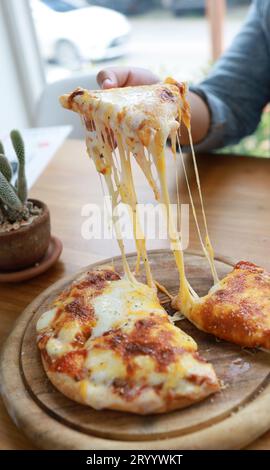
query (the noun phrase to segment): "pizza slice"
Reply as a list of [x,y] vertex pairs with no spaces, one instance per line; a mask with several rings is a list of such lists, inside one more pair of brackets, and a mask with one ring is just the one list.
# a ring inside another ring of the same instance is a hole
[[118,147],[121,170],[119,177],[123,199],[130,188],[130,181],[126,181],[126,186],[123,180],[126,176],[130,177],[125,160],[129,154],[132,154],[143,171],[158,200],[160,191],[156,183],[148,151],[155,154],[162,152],[167,139],[175,135],[179,127],[179,121],[183,110],[184,119],[188,120],[187,106],[185,99],[186,88],[184,84],[175,84],[168,82],[153,85],[119,88],[91,91],[79,88],[69,94],[60,97],[60,101],[63,107],[70,109],[80,114],[86,129],[86,138],[89,155],[94,161],[98,171],[104,175],[117,172],[113,159],[113,147]]
[[37,323],[37,340],[45,370],[49,378],[58,390],[71,399],[99,410],[104,409],[118,410],[141,414],[161,413],[190,405],[219,390],[219,384],[212,366],[199,356],[196,343],[186,334],[174,325],[164,309],[160,305],[155,291],[137,281],[134,283],[125,278],[121,278],[110,266],[102,269],[87,272],[69,286],[53,303],[50,310],[42,314]]
[[233,271],[217,284],[212,287],[207,295],[196,302],[191,308],[183,309],[177,298],[174,302],[174,306],[182,311],[187,318],[201,330],[212,334],[221,339],[235,343],[245,347],[270,349],[270,274],[262,268],[252,263],[242,261],[235,265]]
[[[165,82],[153,85],[119,88],[104,90],[90,91],[79,88],[73,92],[61,97],[60,101],[63,106],[80,114],[86,130],[86,142],[89,155],[94,161],[97,171],[102,174],[112,199],[112,209],[116,215],[119,202],[123,202],[130,206],[134,231],[134,237],[138,254],[137,263],[138,268],[141,257],[144,263],[148,285],[153,288],[154,284],[147,254],[146,243],[140,224],[137,212],[137,199],[131,164],[131,156],[135,159],[142,169],[158,200],[165,206],[168,232],[172,251],[175,258],[180,280],[179,301],[187,308],[193,305],[197,296],[186,278],[183,253],[181,245],[181,238],[172,215],[171,204],[167,181],[165,148],[169,137],[173,156],[176,162],[176,149],[179,142],[179,130],[181,119],[189,130],[194,165],[201,203],[206,234],[205,243],[201,234],[194,203],[190,192],[193,213],[204,253],[209,262],[215,282],[218,280],[214,264],[214,255],[208,232],[202,198],[199,179],[190,131],[190,117],[189,106],[186,99],[187,88],[185,84],[177,82],[169,77]],[[135,281],[126,259],[124,243],[115,223],[116,232],[122,256],[125,273],[130,281]]]

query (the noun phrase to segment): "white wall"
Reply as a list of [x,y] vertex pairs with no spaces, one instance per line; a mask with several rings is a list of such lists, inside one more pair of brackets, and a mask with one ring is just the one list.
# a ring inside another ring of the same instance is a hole
[[26,108],[23,96],[22,88],[20,85],[20,80],[18,79],[16,65],[9,38],[7,27],[4,20],[3,9],[0,2],[0,85],[1,101],[0,116],[0,135],[4,134],[11,129],[15,127],[22,128],[27,127],[29,124]]

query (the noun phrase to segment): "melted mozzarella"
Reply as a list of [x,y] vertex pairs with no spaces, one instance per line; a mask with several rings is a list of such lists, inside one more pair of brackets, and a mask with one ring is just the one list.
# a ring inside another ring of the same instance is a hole
[[39,319],[36,326],[37,332],[41,332],[41,331],[49,326],[54,319],[56,314],[57,310],[55,307],[54,309],[52,309],[43,313]]
[[48,341],[46,345],[46,350],[50,357],[57,357],[62,355],[65,354],[73,349],[72,347],[69,343],[65,343],[62,341],[56,338],[51,337]]
[[[185,315],[192,309],[198,296],[190,285],[186,277],[183,253],[181,243],[181,238],[178,233],[170,210],[171,206],[167,180],[165,148],[168,137],[171,137],[173,153],[176,161],[176,142],[180,125],[182,119],[189,133],[192,156],[202,212],[206,238],[204,244],[183,159],[182,160],[193,212],[199,236],[205,256],[209,262],[215,283],[218,279],[214,263],[214,254],[209,236],[201,189],[199,176],[190,129],[190,112],[186,97],[187,88],[184,84],[180,86],[173,78],[167,78],[164,83],[146,86],[120,88],[107,90],[89,91],[77,88],[71,95],[65,95],[60,98],[62,105],[81,114],[86,125],[86,139],[89,156],[94,160],[98,172],[102,173],[111,196],[114,211],[120,202],[128,204],[131,209],[137,255],[136,273],[142,257],[144,263],[147,281],[149,288],[155,286],[153,280],[147,254],[145,239],[141,229],[137,215],[137,199],[135,186],[130,163],[130,158],[132,154],[144,172],[146,177],[156,196],[165,204],[168,218],[168,229],[171,246],[179,273],[180,281],[179,293],[175,302]],[[126,258],[124,244],[121,234],[114,220],[117,237],[123,261],[124,272],[130,281],[135,281],[131,272]],[[116,315],[114,305],[111,306],[112,318],[121,316],[122,303],[115,300]],[[155,166],[157,171],[159,186],[154,182],[151,164]],[[118,149],[118,153],[115,152],[115,145]]]
[[217,282],[219,283],[214,284],[209,290],[208,294],[213,294],[220,290],[222,287],[222,286],[221,282]]
[[115,378],[125,378],[126,374],[126,367],[121,357],[115,352],[110,350],[96,349],[94,348],[89,350],[88,355],[85,362],[85,367],[91,371],[91,381],[94,381],[96,383],[105,383],[109,385],[112,383]]
[[140,313],[145,314],[153,312],[164,315],[165,313],[163,309],[159,304],[156,294],[152,289],[145,285],[138,283],[133,283],[126,279],[122,279],[113,282],[106,287],[101,295],[96,297],[93,302],[93,306],[95,311],[96,325],[92,331],[91,339],[102,335],[107,331],[121,326],[130,319],[133,319],[132,315],[135,315],[137,320]]
[[73,321],[72,322],[68,322],[64,324],[64,325],[60,330],[56,339],[52,337],[47,341],[46,349],[48,354],[54,356],[60,356],[68,352],[73,350],[72,342],[74,341],[77,334],[81,330],[80,326],[77,322]]
[[68,343],[74,341],[75,337],[76,337],[77,333],[79,333],[81,329],[79,323],[73,321],[65,324],[61,329],[58,335],[58,339],[64,343]]

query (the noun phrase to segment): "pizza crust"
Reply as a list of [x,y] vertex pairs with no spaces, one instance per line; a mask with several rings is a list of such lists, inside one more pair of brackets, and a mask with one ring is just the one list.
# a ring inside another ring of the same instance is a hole
[[158,414],[165,413],[190,406],[205,399],[210,395],[219,391],[220,386],[213,376],[213,383],[200,388],[200,390],[194,390],[194,394],[189,396],[180,396],[170,397],[170,400],[164,400],[159,396],[150,388],[139,396],[141,397],[128,402],[119,396],[115,394],[105,385],[100,385],[95,388],[95,393],[91,396],[87,396],[83,397],[82,390],[86,385],[80,382],[76,382],[70,377],[66,375],[50,371],[43,357],[42,362],[47,375],[54,387],[68,398],[80,404],[85,405],[97,410],[107,409],[143,415]]

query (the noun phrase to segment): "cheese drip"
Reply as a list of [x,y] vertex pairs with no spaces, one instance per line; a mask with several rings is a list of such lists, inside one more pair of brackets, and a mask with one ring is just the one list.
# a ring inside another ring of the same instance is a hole
[[[111,135],[109,123],[103,122],[93,111],[91,126],[91,131],[87,130],[87,134],[86,139],[89,156],[93,158],[98,172],[103,175],[110,195],[112,199],[113,221],[117,239],[121,254],[125,274],[132,283],[137,282],[130,269],[127,259],[123,240],[121,232],[117,222],[118,208],[118,204],[121,202],[125,203],[131,210],[131,218],[133,229],[134,239],[136,244],[137,254],[136,271],[138,274],[141,257],[144,264],[148,286],[155,289],[155,284],[152,275],[147,254],[145,238],[141,228],[137,208],[137,198],[133,178],[130,159],[130,151],[124,143],[124,137],[120,130]],[[117,144],[118,154],[114,151],[115,143]]]
[[171,245],[171,249],[173,253],[179,274],[180,285],[179,292],[179,298],[181,307],[184,311],[188,311],[194,305],[194,291],[191,290],[185,274],[185,268],[180,236],[176,229],[173,218],[173,215],[171,211],[171,205],[167,182],[166,169],[166,158],[164,149],[163,147],[160,153],[153,156],[158,172],[161,190],[161,199],[166,208],[167,223],[168,233]]
[[[207,258],[210,264],[211,269],[213,278],[215,284],[219,282],[219,279],[216,270],[214,260],[214,251],[210,239],[207,221],[205,211],[202,193],[201,188],[200,179],[197,164],[191,131],[190,125],[188,128],[189,139],[190,145],[193,161],[196,179],[197,186],[199,194],[204,224],[206,236],[205,239],[206,249],[208,254]],[[179,147],[181,149],[180,144]]]
[[[166,160],[165,150],[167,139],[171,139],[173,156],[177,168],[177,155],[176,142],[179,147],[179,155],[182,163],[196,226],[203,251],[209,263],[215,283],[218,279],[214,263],[214,254],[209,235],[195,154],[190,129],[190,110],[186,98],[187,86],[179,84],[170,77],[164,83],[147,87],[130,87],[127,91],[119,88],[116,94],[108,90],[94,92],[78,89],[73,94],[62,97],[61,101],[64,106],[81,114],[87,131],[86,139],[89,156],[93,159],[97,170],[103,177],[112,200],[113,221],[126,275],[131,282],[137,282],[128,264],[121,232],[117,222],[118,203],[123,202],[129,206],[137,252],[136,270],[138,273],[141,257],[143,260],[148,284],[151,288],[155,287],[147,255],[145,238],[141,229],[137,209],[137,196],[131,168],[131,157],[132,155],[143,172],[154,193],[156,200],[163,202],[166,212],[168,234],[179,275],[180,285],[176,305],[186,314],[199,298],[186,277],[183,250],[181,244],[181,236],[173,219],[167,181]],[[188,129],[191,150],[206,237],[204,243],[199,224],[178,135],[181,120]],[[180,203],[177,169],[176,173],[178,217],[180,213]],[[156,181],[151,167],[156,168],[157,180]],[[156,96],[154,90],[161,94]]]
[[[188,312],[199,297],[187,280],[185,273],[185,269],[183,252],[181,244],[181,238],[178,233],[174,223],[170,208],[170,199],[167,182],[166,171],[166,163],[165,148],[168,136],[163,138],[161,130],[156,132],[155,143],[150,148],[150,162],[154,163],[156,167],[158,175],[161,197],[155,186],[151,185],[157,200],[161,200],[165,204],[166,210],[168,232],[172,251],[174,255],[179,274],[180,282],[178,297],[176,304],[184,312]],[[204,254],[209,264],[213,278],[215,284],[219,282],[214,262],[214,251],[210,239],[204,206],[199,175],[190,127],[190,113],[189,106],[184,97],[184,101],[183,110],[179,109],[179,113],[178,118],[180,123],[183,121],[188,131],[190,145],[195,173],[197,187],[198,189],[205,231],[205,241],[204,243],[190,186],[183,156],[180,143],[178,127],[173,128],[169,134],[171,140],[172,150],[176,168],[177,212],[180,221],[180,204],[178,174],[177,158],[176,141],[178,147],[188,191],[194,219],[200,242]],[[174,79],[168,79],[171,84]],[[149,175],[146,176],[149,183]],[[150,164],[148,168],[152,168]],[[162,286],[158,286],[161,290]]]
[[[194,219],[199,239],[203,252],[209,263],[213,278],[215,285],[219,280],[216,271],[214,260],[214,251],[211,244],[208,231],[205,213],[203,203],[203,201],[201,206],[204,220],[206,233],[205,242],[204,243],[199,224],[193,197],[190,186],[186,168],[182,151],[178,133],[177,135],[177,141],[179,149],[179,156],[180,156],[184,174],[186,182],[193,214]],[[200,183],[197,187],[200,188]],[[192,146],[192,139],[191,144]],[[190,137],[191,139],[191,134]]]
[[[207,221],[205,211],[202,193],[199,173],[195,153],[191,130],[191,116],[189,103],[186,99],[187,88],[185,88],[184,92],[182,109],[179,109],[179,114],[178,119],[181,124],[182,121],[188,131],[189,141],[195,174],[197,188],[198,190],[205,232],[205,242],[203,242],[203,236],[202,236],[191,190],[185,165],[180,142],[180,136],[179,129],[174,132],[171,132],[170,136],[172,144],[172,150],[175,162],[177,153],[176,146],[176,141],[178,146],[180,159],[181,159],[183,169],[188,191],[195,223],[201,245],[210,267],[213,279],[215,284],[219,282],[219,279],[216,270],[214,260],[214,251],[210,239]],[[178,183],[177,184],[177,200],[178,208],[180,205]],[[177,83],[175,80],[169,77],[166,81],[168,83]]]

